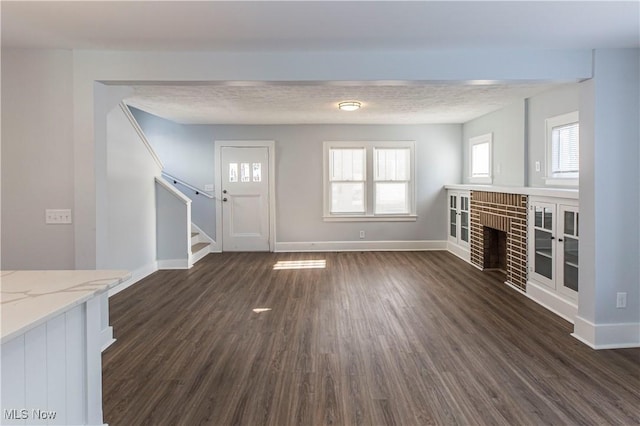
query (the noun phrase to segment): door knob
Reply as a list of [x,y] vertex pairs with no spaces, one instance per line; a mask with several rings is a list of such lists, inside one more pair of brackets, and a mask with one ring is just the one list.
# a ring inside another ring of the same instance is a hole
[[226,194],[227,192],[227,190],[223,190],[223,194]]
[[227,198],[225,198],[227,197],[223,198],[223,202],[227,202]]

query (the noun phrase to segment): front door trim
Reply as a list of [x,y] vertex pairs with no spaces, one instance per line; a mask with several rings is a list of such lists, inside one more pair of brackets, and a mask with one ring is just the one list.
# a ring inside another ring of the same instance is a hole
[[215,193],[216,235],[216,251],[222,251],[223,244],[222,240],[223,236],[222,223],[222,191],[221,184],[222,180],[221,151],[221,147],[266,147],[268,151],[269,171],[269,248],[269,252],[274,252],[276,239],[275,192],[275,141],[263,140],[255,140],[251,141],[241,140],[216,140],[214,143],[214,154],[215,158],[214,163],[215,171],[214,175]]

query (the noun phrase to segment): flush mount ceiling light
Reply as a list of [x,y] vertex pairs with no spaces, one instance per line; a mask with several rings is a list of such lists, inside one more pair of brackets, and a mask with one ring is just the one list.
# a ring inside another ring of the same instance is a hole
[[353,111],[357,110],[361,107],[361,103],[356,101],[347,101],[343,102],[339,102],[338,107],[340,110],[347,111]]

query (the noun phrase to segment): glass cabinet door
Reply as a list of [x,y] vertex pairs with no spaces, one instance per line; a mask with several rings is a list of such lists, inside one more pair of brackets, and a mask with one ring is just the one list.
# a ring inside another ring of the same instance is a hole
[[553,205],[540,203],[532,206],[533,210],[534,251],[533,268],[533,272],[544,278],[543,280],[547,285],[556,288],[553,280],[554,274],[554,240],[555,206]]
[[453,238],[453,239],[457,239],[457,195],[452,193],[449,197],[449,236]]
[[460,240],[468,245],[469,241],[469,196],[465,195],[461,195],[460,198]]
[[569,206],[560,206],[559,212],[561,224],[560,235],[558,241],[561,245],[559,250],[561,251],[560,260],[562,267],[561,276],[558,277],[558,281],[562,283],[561,291],[571,296],[576,296],[578,291],[578,266],[579,254],[578,250],[579,236],[579,232],[578,228],[579,222],[579,215],[577,208]]

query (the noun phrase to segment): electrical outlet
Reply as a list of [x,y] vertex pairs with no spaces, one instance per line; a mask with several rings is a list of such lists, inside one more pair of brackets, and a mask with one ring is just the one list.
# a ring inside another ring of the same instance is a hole
[[72,224],[71,210],[69,209],[45,209],[45,224]]
[[535,164],[535,170],[536,172],[540,172],[541,168],[540,161],[536,161]]
[[625,292],[618,292],[617,295],[616,304],[616,308],[626,308],[627,298],[627,293]]
[[364,239],[365,237],[365,232],[366,231],[362,230],[360,232],[360,239]]

